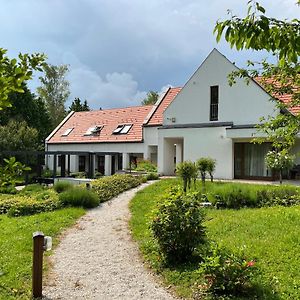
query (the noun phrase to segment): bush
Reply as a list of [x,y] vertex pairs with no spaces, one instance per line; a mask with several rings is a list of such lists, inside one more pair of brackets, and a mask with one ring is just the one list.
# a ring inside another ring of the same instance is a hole
[[95,193],[90,190],[85,189],[78,187],[74,187],[74,188],[67,190],[63,192],[59,195],[59,200],[63,206],[72,206],[77,207],[92,208],[97,207],[100,203],[99,199]]
[[30,215],[43,212],[56,210],[56,209],[60,208],[60,205],[56,198],[51,198],[44,201],[40,201],[24,196],[20,196],[22,197],[18,197],[8,200],[1,201],[0,208],[0,212],[3,213],[8,213],[9,216],[15,216],[13,217],[21,216]]
[[163,202],[159,206],[151,223],[151,227],[154,236],[157,241],[161,251],[167,260],[170,263],[181,262],[188,260],[198,246],[204,243],[206,238],[205,232],[205,228],[203,224],[205,217],[204,210],[201,208],[200,203],[196,198],[188,195],[183,195],[181,191],[177,189],[173,189],[166,197]]
[[26,186],[19,192],[22,194],[26,194],[31,195],[33,193],[43,192],[43,191],[47,189],[48,188],[44,186],[39,184],[31,184]]
[[156,173],[150,173],[146,175],[146,179],[149,180],[158,180],[159,179],[159,175]]
[[86,173],[84,172],[72,172],[70,175],[71,177],[76,178],[86,178]]
[[204,258],[204,262],[200,264],[199,273],[204,275],[205,280],[205,284],[200,286],[204,292],[208,292],[216,296],[227,295],[233,296],[246,295],[250,296],[248,293],[251,286],[251,281],[254,277],[256,269],[254,260],[250,260],[246,258],[242,250],[239,250],[237,254],[227,252],[226,250],[216,245],[212,245],[209,255]]
[[72,188],[73,188],[73,186],[70,182],[64,181],[59,181],[54,184],[54,190],[58,193],[60,193],[68,190]]
[[224,184],[215,184],[210,186],[210,190],[205,194],[207,199],[214,205],[221,205],[225,208],[231,208],[238,209],[244,207],[260,207],[280,205],[287,206],[300,204],[300,199],[299,188],[294,186],[273,186],[267,185],[265,186],[248,184],[226,183]]
[[228,184],[213,185],[213,190],[207,194],[207,199],[214,205],[221,203],[224,207],[229,208],[233,208],[237,209],[243,207],[253,207],[257,206],[257,186],[253,186],[249,184],[232,184],[228,183]]
[[153,172],[157,172],[157,166],[151,162],[147,160],[141,160],[137,162],[137,167],[136,165],[135,171],[140,171]]
[[0,187],[0,194],[17,194],[17,192],[18,192],[14,186],[2,186],[4,187]]
[[103,202],[109,200],[114,197],[123,192],[134,187],[136,187],[142,183],[142,177],[133,176],[128,174],[116,174],[116,175],[104,177],[100,179],[93,180],[91,184],[92,184],[92,190],[98,195],[100,202]]
[[188,189],[189,189],[191,185],[191,181],[193,180],[195,181],[197,177],[197,171],[196,167],[194,163],[190,161],[185,161],[183,162],[178,164],[176,168],[176,173],[183,181],[183,189],[185,193],[188,187]]

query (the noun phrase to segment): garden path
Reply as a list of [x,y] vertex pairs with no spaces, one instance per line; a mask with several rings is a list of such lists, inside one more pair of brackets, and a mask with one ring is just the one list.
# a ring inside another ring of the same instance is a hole
[[52,266],[44,293],[46,299],[125,299],[151,299],[168,300],[175,299],[167,290],[160,286],[155,277],[142,263],[137,246],[132,240],[128,226],[128,222],[130,215],[128,204],[138,190],[142,189],[150,183],[146,183],[137,188],[125,192],[113,199],[90,211],[78,221],[76,225],[67,231],[50,259]]

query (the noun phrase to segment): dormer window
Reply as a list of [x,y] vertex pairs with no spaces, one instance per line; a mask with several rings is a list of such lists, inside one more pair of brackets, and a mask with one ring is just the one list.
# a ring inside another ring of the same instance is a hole
[[71,133],[74,128],[69,128],[60,136],[67,136]]
[[88,128],[88,129],[85,133],[84,135],[89,136],[93,135],[97,135],[100,134],[101,129],[102,131],[103,126],[95,125],[97,126],[95,126]]
[[219,95],[219,86],[211,86],[210,89],[210,121],[218,121],[218,113]]
[[122,125],[118,125],[116,129],[113,132],[113,134],[127,134],[131,128],[132,126],[132,124],[124,124]]

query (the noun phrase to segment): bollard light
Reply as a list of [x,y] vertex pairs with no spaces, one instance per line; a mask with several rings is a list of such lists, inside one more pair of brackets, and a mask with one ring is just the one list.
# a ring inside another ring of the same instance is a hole
[[44,251],[50,251],[52,248],[52,238],[49,236],[45,236],[44,239]]

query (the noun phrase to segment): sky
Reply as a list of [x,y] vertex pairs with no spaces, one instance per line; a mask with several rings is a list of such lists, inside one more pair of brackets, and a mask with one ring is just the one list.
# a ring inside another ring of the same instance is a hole
[[[87,101],[92,109],[137,106],[150,90],[161,92],[168,86],[183,86],[213,48],[215,47],[238,66],[243,67],[248,59],[255,60],[266,57],[267,53],[244,51],[239,52],[229,47],[225,41],[216,43],[213,31],[216,21],[228,18],[226,10],[231,9],[235,15],[245,16],[248,0],[143,0],[0,0],[0,47],[7,49],[9,57],[16,57],[19,52],[26,53],[43,52],[48,56],[48,63],[55,65],[68,64],[70,69],[66,79],[70,82],[70,97],[66,103],[67,107],[76,96]],[[265,0],[259,2],[267,9],[267,15],[283,19],[299,18],[300,8],[295,5],[296,0]],[[33,92],[40,83],[38,77],[42,74],[36,74],[29,86]]]

